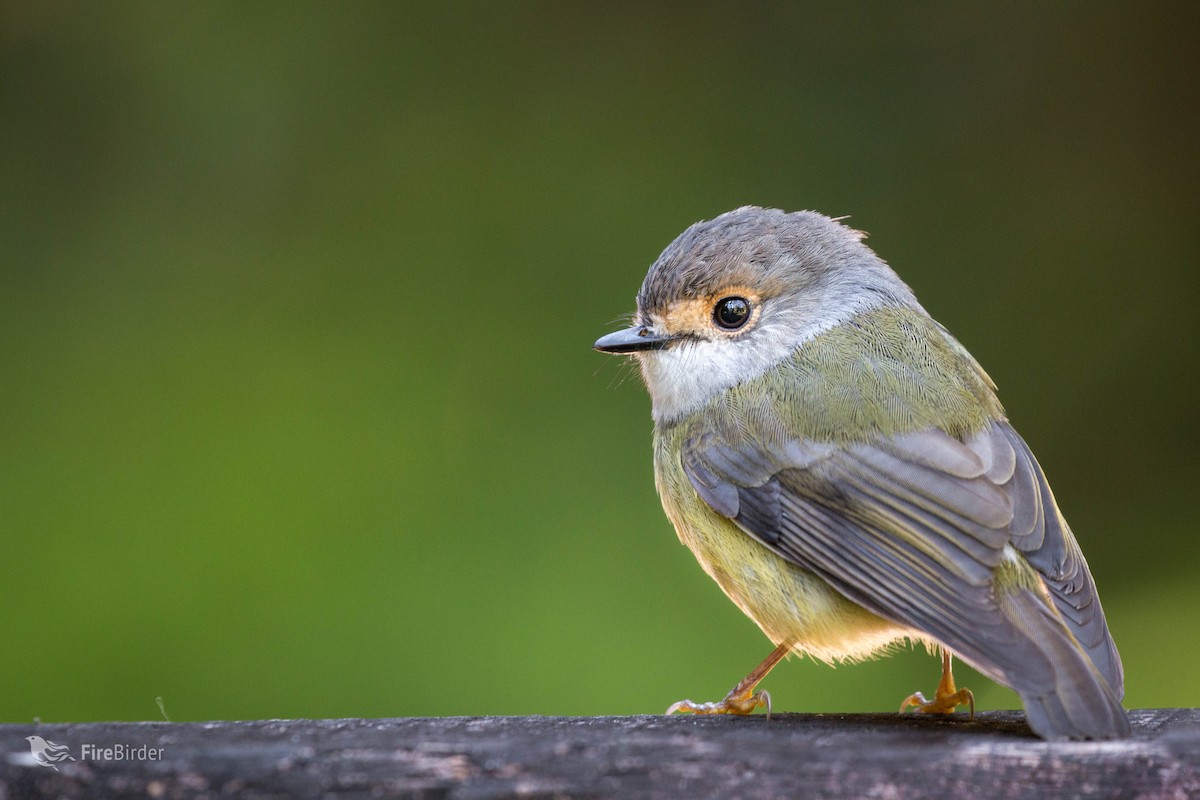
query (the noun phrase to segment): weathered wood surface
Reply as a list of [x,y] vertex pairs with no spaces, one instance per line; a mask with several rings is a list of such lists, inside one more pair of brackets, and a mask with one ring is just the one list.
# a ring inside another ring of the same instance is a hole
[[[1200,709],[1161,709],[1131,712],[1135,737],[1121,742],[1046,743],[1032,737],[1018,712],[984,712],[970,722],[964,715],[946,719],[888,714],[778,714],[771,718],[660,716],[572,718],[536,717],[427,718],[189,723],[123,723],[0,725],[0,800],[41,797],[92,798],[139,797],[358,798],[363,797],[478,798],[524,797],[955,798],[981,797],[1200,798]],[[66,746],[75,760],[44,767],[33,758],[27,736]],[[161,749],[160,760],[103,760],[95,754],[118,745]]]

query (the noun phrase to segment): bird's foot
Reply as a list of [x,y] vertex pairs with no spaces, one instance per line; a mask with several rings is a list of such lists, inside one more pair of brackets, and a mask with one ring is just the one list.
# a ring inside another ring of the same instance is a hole
[[973,693],[968,689],[957,689],[952,675],[950,653],[943,649],[943,672],[933,700],[929,700],[919,691],[905,698],[900,707],[901,714],[909,707],[915,707],[920,713],[941,714],[952,714],[959,705],[968,705],[973,719],[975,705]]
[[952,714],[959,705],[969,705],[972,718],[974,713],[974,700],[973,693],[968,689],[963,689],[947,695],[937,694],[932,701],[926,699],[922,692],[916,692],[905,699],[901,704],[900,712],[904,712],[908,707],[915,707],[919,712],[935,714]]
[[765,707],[769,720],[771,712],[771,697],[767,691],[754,691],[759,682],[791,651],[790,645],[784,644],[778,646],[765,660],[731,690],[723,700],[715,702],[696,703],[690,700],[682,700],[671,705],[665,713],[669,715],[679,712],[689,712],[697,714],[724,714],[747,715],[751,714],[760,707]]
[[771,713],[771,698],[769,692],[765,691],[754,692],[746,691],[735,695],[736,688],[720,701],[699,703],[689,700],[678,701],[670,706],[665,713],[669,715],[679,712],[688,712],[696,714],[722,714],[751,715],[757,708],[765,707],[768,719]]

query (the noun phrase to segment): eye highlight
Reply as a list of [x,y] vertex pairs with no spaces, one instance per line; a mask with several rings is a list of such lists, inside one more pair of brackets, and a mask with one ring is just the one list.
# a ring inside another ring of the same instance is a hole
[[724,330],[731,331],[741,328],[751,316],[751,305],[749,301],[739,296],[724,297],[715,304],[713,312],[713,320],[716,325]]

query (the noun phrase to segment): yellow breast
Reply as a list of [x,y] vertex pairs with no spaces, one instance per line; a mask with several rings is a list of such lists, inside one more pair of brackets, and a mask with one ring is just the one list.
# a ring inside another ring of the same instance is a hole
[[679,538],[693,552],[703,569],[715,580],[729,598],[776,644],[789,643],[795,651],[829,662],[865,658],[901,638],[924,638],[909,629],[884,619],[846,599],[821,578],[783,559],[702,502],[684,473],[679,457],[679,443],[669,436],[656,438],[655,466],[657,487],[666,513],[674,525]]

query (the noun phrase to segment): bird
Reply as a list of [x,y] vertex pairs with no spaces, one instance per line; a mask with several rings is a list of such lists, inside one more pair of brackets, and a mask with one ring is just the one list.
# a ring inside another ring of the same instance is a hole
[[71,754],[69,746],[57,744],[37,735],[32,735],[24,738],[29,744],[32,757],[39,765],[51,768],[58,772],[57,763],[67,760],[75,761]]
[[900,708],[941,715],[975,703],[973,693],[954,684],[952,657],[1019,694],[1030,730],[1046,740],[1123,738],[1131,734],[1123,700],[1123,670],[1089,567],[1037,461],[1006,415],[991,378],[959,342],[923,308],[908,285],[864,242],[865,234],[823,214],[746,206],[689,226],[654,260],[637,294],[633,325],[599,338],[595,350],[635,358],[652,401],[654,481],[666,515],[704,570],[776,646],[771,655],[718,702],[679,701],[668,712],[748,714],[771,703],[770,695],[755,688],[771,669],[792,653],[836,664],[885,654],[906,640],[942,653],[941,678],[932,701],[919,692],[907,696]]

